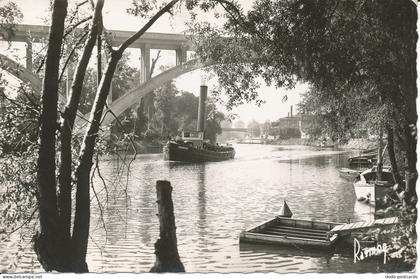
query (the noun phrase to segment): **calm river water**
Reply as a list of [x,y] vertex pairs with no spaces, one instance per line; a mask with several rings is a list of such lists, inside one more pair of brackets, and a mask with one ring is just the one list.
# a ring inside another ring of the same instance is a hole
[[[158,237],[158,227],[155,180],[166,179],[172,182],[179,253],[187,272],[372,272],[395,271],[395,267],[381,265],[382,258],[353,263],[353,250],[343,254],[328,253],[317,251],[302,251],[295,248],[288,248],[239,244],[239,232],[274,217],[279,211],[285,199],[296,218],[343,222],[372,218],[372,209],[356,201],[352,185],[339,177],[338,168],[344,166],[348,155],[337,151],[298,146],[236,145],[236,159],[224,162],[200,164],[189,164],[163,161],[160,154],[139,156],[132,163],[129,175],[117,171],[126,168],[122,160],[116,157],[101,160],[101,173],[107,184],[106,191],[101,180],[95,176],[95,189],[102,204],[101,211],[92,193],[92,205],[91,238],[89,243],[88,260],[89,269],[93,272],[148,272],[154,262],[154,243]],[[4,256],[0,266],[0,270],[11,272],[42,272],[29,245],[29,235],[21,246],[24,251],[16,266],[10,266]],[[12,242],[8,245],[2,245],[6,251],[0,251],[0,257],[15,247]]]

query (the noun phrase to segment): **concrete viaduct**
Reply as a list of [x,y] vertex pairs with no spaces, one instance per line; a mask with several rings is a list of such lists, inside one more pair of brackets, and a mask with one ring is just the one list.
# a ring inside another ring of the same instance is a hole
[[[192,50],[192,43],[188,36],[179,34],[157,33],[146,33],[129,47],[140,49],[141,54],[140,63],[140,85],[114,101],[108,105],[110,110],[117,116],[139,101],[143,96],[167,82],[186,73],[207,66],[194,60],[187,61],[187,51]],[[26,45],[26,68],[0,53],[0,67],[13,75],[19,79],[30,84],[36,92],[41,92],[42,81],[40,77],[33,72],[33,53],[32,44],[48,39],[49,30],[49,26],[17,24],[14,36],[8,39],[13,42],[24,42]],[[161,73],[154,77],[150,77],[151,64],[150,53],[150,49],[175,50],[176,54],[176,66]],[[135,32],[114,30],[107,30],[107,33],[111,40],[113,46],[118,46],[123,42],[134,34]],[[70,88],[73,73],[71,71],[72,67],[68,67],[67,96]],[[112,115],[106,114],[102,125],[108,125],[114,120]],[[84,120],[80,117],[76,124],[79,127],[83,125]],[[67,98],[62,96],[60,99],[64,104]],[[90,118],[85,115],[84,119]]]

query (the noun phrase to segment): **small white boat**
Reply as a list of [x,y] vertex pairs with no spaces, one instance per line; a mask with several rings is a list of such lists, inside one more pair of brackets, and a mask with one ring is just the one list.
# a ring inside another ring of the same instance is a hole
[[372,168],[364,171],[359,175],[355,179],[353,183],[357,200],[373,205],[375,205],[376,199],[382,198],[391,190],[395,183],[390,167],[383,167],[382,172],[382,180],[380,181],[377,180],[377,168],[376,166]]
[[346,168],[342,168],[340,169],[339,170],[339,176],[347,180],[352,181],[363,171],[361,170]]

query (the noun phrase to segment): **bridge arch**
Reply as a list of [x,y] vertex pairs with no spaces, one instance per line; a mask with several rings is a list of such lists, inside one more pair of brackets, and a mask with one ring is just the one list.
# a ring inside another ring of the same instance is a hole
[[[139,98],[144,96],[165,83],[182,75],[189,72],[208,66],[208,65],[201,63],[194,59],[184,63],[176,66],[168,70],[163,72],[144,83],[135,88],[112,102],[109,108],[117,117],[139,100]],[[102,125],[107,125],[111,124],[114,120],[114,116],[108,113],[105,116],[103,120]],[[89,115],[85,115],[84,118],[89,119]]]
[[29,83],[34,90],[37,94],[40,94],[42,86],[42,79],[37,75],[33,73],[29,70],[15,61],[2,54],[0,54],[0,68],[6,71],[14,76],[20,80],[24,82]]

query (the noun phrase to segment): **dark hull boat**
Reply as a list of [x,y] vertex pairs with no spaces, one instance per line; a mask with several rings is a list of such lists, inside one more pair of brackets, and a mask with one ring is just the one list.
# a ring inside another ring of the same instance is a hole
[[376,161],[372,156],[354,156],[356,157],[351,157],[348,159],[349,165],[350,166],[368,167],[372,167]]
[[197,131],[190,132],[183,131],[181,137],[177,136],[176,140],[170,140],[165,146],[163,151],[164,155],[164,160],[189,162],[193,163],[210,162],[221,161],[234,158],[235,154],[234,148],[230,146],[222,146],[211,144],[204,139],[205,123],[206,119],[205,106],[205,102],[207,95],[207,86],[200,86],[199,106],[198,108]]
[[203,145],[202,148],[196,148],[191,144],[183,142],[169,141],[164,148],[164,160],[175,161],[180,161],[196,163],[206,162],[208,161],[212,162],[233,159],[235,155],[235,150],[231,147],[220,146],[216,146],[208,144]]

